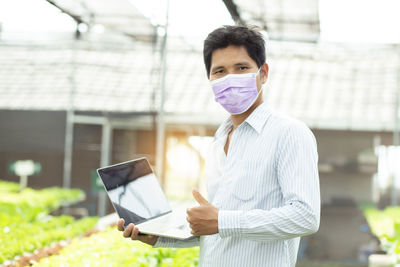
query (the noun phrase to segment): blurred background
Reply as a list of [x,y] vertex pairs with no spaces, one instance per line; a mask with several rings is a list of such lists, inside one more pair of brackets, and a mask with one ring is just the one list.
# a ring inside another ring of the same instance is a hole
[[319,168],[322,204],[320,229],[316,234],[303,238],[299,250],[299,266],[324,266],[323,262],[361,266],[367,266],[369,256],[374,253],[383,254],[380,241],[372,231],[363,211],[367,207],[383,208],[399,205],[400,173],[399,129],[400,71],[400,2],[395,0],[207,0],[200,1],[162,0],[1,0],[0,6],[0,179],[20,183],[36,189],[50,187],[79,188],[87,195],[84,201],[63,210],[64,214],[102,217],[114,211],[95,172],[97,168],[143,156],[148,158],[168,198],[172,200],[192,200],[191,189],[196,187],[205,195],[204,158],[214,133],[227,114],[214,100],[207,78],[202,56],[203,41],[209,32],[222,25],[249,24],[259,26],[265,38],[270,73],[264,92],[264,101],[277,110],[302,120],[311,128],[317,139],[319,155]]

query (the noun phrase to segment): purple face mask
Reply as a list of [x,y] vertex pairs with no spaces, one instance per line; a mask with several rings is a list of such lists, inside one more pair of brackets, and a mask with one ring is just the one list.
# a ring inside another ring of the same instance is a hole
[[259,94],[257,87],[256,78],[260,68],[257,73],[235,74],[229,74],[219,79],[210,82],[215,96],[215,101],[221,104],[227,111],[233,115],[243,113],[249,109],[256,100]]

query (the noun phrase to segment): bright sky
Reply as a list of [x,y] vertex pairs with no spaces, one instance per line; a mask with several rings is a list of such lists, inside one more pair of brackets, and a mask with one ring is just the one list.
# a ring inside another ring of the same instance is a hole
[[[397,12],[400,8],[400,0],[320,0],[321,40],[339,42],[359,42],[400,43],[400,17]],[[42,32],[72,32],[75,24],[71,18],[59,11],[44,0],[0,0],[0,20],[3,29],[2,38],[12,38],[14,32],[38,33]],[[170,34],[184,36],[189,40],[200,43],[212,29],[225,24],[232,24],[232,20],[222,1],[218,0],[170,0]],[[165,0],[130,0],[142,13],[150,18],[154,23],[162,23],[165,16]]]
[[[170,0],[169,19],[169,32],[173,35],[183,35],[181,34],[192,36],[204,36],[217,27],[226,24],[233,24],[231,17],[225,6],[221,0]],[[151,18],[154,23],[165,24],[166,8],[167,0],[149,0],[145,1],[141,0],[130,0],[144,15]]]
[[3,32],[43,32],[60,31],[64,32],[68,31],[72,32],[74,28],[75,23],[69,16],[60,12],[55,8],[44,0],[0,0],[0,21],[3,25]]
[[[0,0],[0,21],[3,25],[3,38],[14,38],[14,32],[28,32],[32,33],[49,32],[73,32],[75,27],[74,21],[67,15],[62,13],[56,8],[49,4],[44,0]],[[169,34],[183,36],[195,43],[201,43],[209,32],[218,27],[227,24],[234,24],[222,1],[212,0],[170,0],[169,21]],[[164,24],[166,13],[166,0],[129,0],[138,10],[151,19],[154,24]]]
[[321,26],[321,41],[347,42],[359,42],[382,43],[400,43],[400,0],[319,0],[319,6]]

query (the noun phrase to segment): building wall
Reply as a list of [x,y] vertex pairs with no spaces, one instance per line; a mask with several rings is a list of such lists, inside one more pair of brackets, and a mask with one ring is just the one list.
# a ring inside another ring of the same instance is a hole
[[42,173],[29,178],[28,185],[32,187],[42,187],[47,186],[62,185],[63,160],[65,121],[65,112],[24,111],[8,111],[0,110],[0,179],[4,179],[14,181],[19,181],[19,178],[9,173],[8,168],[9,163],[16,160],[31,159],[42,164]]
[[332,171],[322,171],[320,168],[320,178],[321,200],[322,203],[320,228],[317,233],[307,238],[309,249],[309,257],[313,258],[337,260],[357,259],[360,247],[371,240],[371,235],[360,230],[362,225],[366,225],[366,221],[358,205],[359,203],[372,202],[372,177],[375,171],[371,170],[360,170],[358,163],[358,156],[362,151],[373,150],[374,144],[374,139],[379,136],[381,144],[390,145],[392,136],[391,133],[363,132],[337,131],[313,130],[318,144],[319,160],[319,164],[329,164],[334,167]]
[[[30,159],[42,164],[42,173],[28,178],[28,186],[34,188],[40,188],[54,186],[63,186],[63,171],[66,112],[42,111],[0,111],[0,179],[18,182],[20,178],[8,172],[8,164],[15,160]],[[79,188],[85,191],[87,198],[80,206],[86,207],[91,215],[96,215],[98,194],[91,189],[91,172],[100,167],[101,145],[101,138],[102,130],[100,125],[89,125],[75,124],[74,128],[71,185],[74,188]],[[147,156],[152,164],[154,164],[155,143],[155,135],[153,131],[135,130],[113,130],[113,146],[111,158],[112,164],[131,159],[140,156]],[[112,207],[108,201],[108,210],[112,212]]]
[[342,199],[343,201],[351,199],[356,203],[359,202],[372,202],[372,176],[369,174],[352,173],[338,172],[334,172],[332,173],[320,173],[320,180],[321,200],[322,204],[329,204],[338,200]]

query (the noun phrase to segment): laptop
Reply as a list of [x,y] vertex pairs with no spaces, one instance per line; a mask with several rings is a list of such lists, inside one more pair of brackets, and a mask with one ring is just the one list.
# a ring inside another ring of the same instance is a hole
[[136,159],[105,167],[97,169],[97,172],[102,181],[111,202],[119,217],[125,219],[125,227],[130,223],[137,225],[139,229],[139,233],[172,238],[183,240],[193,238],[189,224],[186,219],[186,207],[182,207],[177,209],[172,210],[170,205],[161,187],[146,158]]

